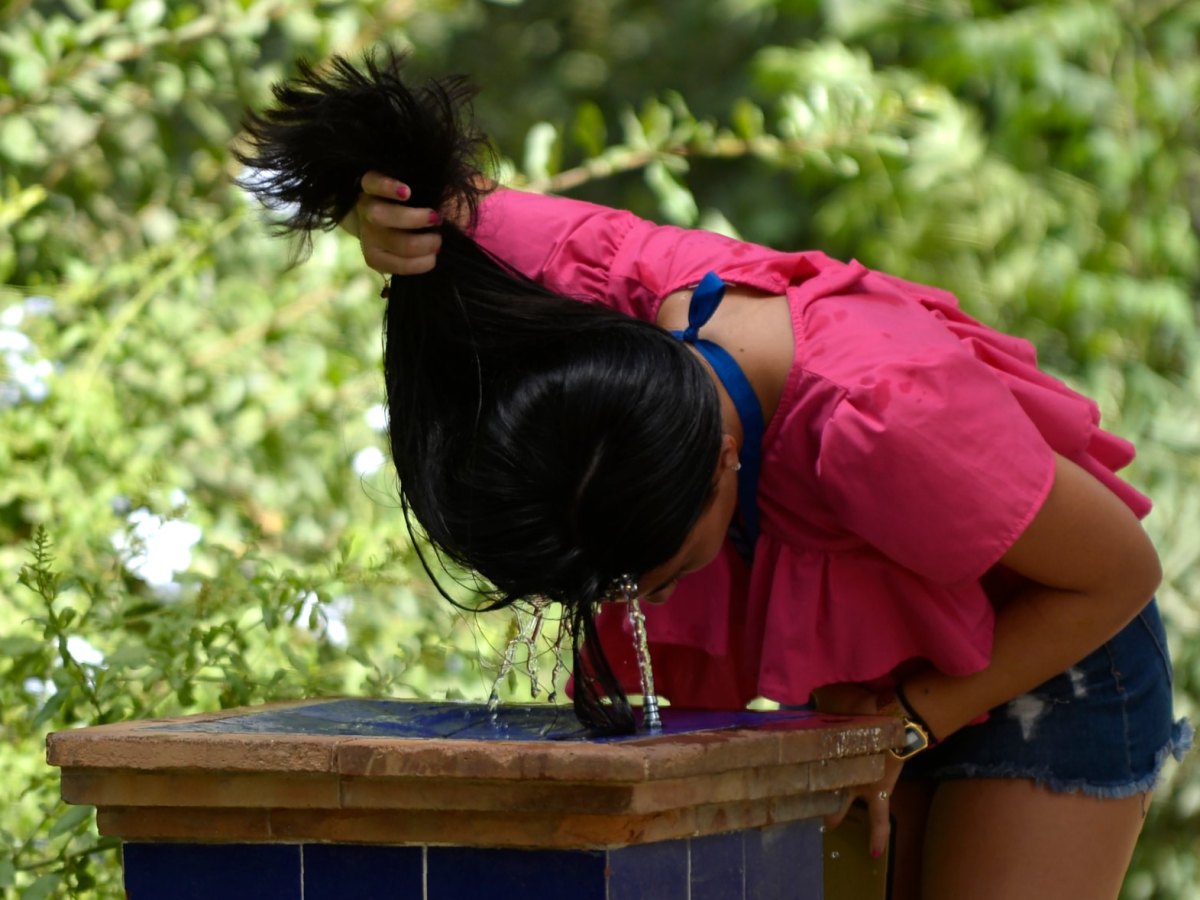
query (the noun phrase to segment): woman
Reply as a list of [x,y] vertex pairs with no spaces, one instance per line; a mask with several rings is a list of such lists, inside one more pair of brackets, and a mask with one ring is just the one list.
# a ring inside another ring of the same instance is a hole
[[1112,473],[1132,459],[1132,446],[1098,429],[1095,405],[1037,370],[1030,347],[970,320],[949,295],[812,253],[781,253],[713,235],[654,225],[613,209],[493,188],[471,164],[479,140],[465,120],[468,90],[455,80],[411,90],[400,78],[401,62],[393,55],[359,70],[339,59],[327,77],[308,70],[276,91],[278,107],[250,121],[246,163],[275,174],[253,188],[270,201],[300,204],[287,224],[301,232],[342,222],[359,234],[368,265],[393,275],[386,317],[385,366],[393,450],[404,503],[439,550],[488,578],[497,604],[536,594],[563,602],[575,625],[576,709],[588,724],[616,729],[630,722],[620,683],[635,685],[618,617],[592,610],[633,583],[653,608],[646,617],[661,691],[678,704],[739,707],[755,695],[837,711],[897,715],[912,741],[879,782],[859,792],[871,811],[871,853],[881,854],[896,815],[896,897],[1099,898],[1118,892],[1160,763],[1187,743],[1186,725],[1171,720],[1169,661],[1152,596],[1161,576],[1157,556],[1139,523],[1150,503]]

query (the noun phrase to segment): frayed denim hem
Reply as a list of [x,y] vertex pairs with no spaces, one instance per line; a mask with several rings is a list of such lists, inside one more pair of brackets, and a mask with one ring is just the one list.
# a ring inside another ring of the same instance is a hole
[[1065,779],[1056,777],[1043,771],[1028,771],[1016,765],[959,763],[946,765],[914,776],[916,780],[929,781],[972,779],[1026,779],[1053,793],[1076,794],[1103,799],[1121,799],[1151,791],[1155,788],[1168,755],[1179,761],[1194,747],[1195,729],[1185,717],[1174,722],[1171,738],[1157,753],[1152,771],[1147,776],[1125,784],[1097,784],[1086,779]]

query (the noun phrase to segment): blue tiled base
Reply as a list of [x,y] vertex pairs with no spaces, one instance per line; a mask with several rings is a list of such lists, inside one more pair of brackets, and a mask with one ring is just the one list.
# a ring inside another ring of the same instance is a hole
[[302,847],[298,845],[274,844],[255,845],[215,844],[149,844],[127,843],[122,847],[127,900],[199,900],[203,898],[256,898],[260,900],[293,900],[302,896]]
[[514,897],[542,900],[567,896],[578,900],[822,900],[822,841],[816,819],[766,828],[606,850],[509,850],[451,847],[398,847],[328,844],[172,844],[127,843],[123,849],[128,900],[462,900],[510,900]]

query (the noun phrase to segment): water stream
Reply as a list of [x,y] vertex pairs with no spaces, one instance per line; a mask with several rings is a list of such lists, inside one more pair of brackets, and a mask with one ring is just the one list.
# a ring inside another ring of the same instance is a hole
[[[532,636],[536,627],[540,631],[541,617],[535,607],[535,613],[523,618],[518,609],[515,613],[518,625],[517,634],[507,643],[498,673],[492,687],[487,704],[487,710],[493,721],[496,721],[500,700],[499,693],[500,686],[513,667],[518,646],[524,646],[528,649],[531,660],[535,655],[532,646]],[[530,667],[535,667],[537,663],[529,662]]]
[[564,658],[563,643],[569,632],[567,621],[565,617],[559,619],[559,626],[552,644],[554,662],[549,680],[549,693],[547,699],[550,704],[556,702],[558,694],[557,687],[559,677],[566,670],[566,663]]
[[649,732],[661,731],[662,723],[654,683],[645,625],[645,619],[636,592],[627,592],[626,597],[629,620],[632,626],[643,697],[643,728]]
[[[500,687],[515,665],[518,647],[524,647],[526,652],[525,669],[530,680],[531,698],[537,698],[541,690],[537,644],[543,629],[545,611],[549,602],[535,601],[531,612],[524,615],[518,610],[513,610],[517,623],[517,633],[507,642],[502,659],[487,702],[487,713],[493,723],[498,723],[499,695]],[[650,732],[662,731],[662,723],[654,683],[644,617],[637,594],[637,584],[629,579],[623,586],[623,597],[632,629],[643,697],[643,729]],[[557,700],[557,680],[565,667],[562,643],[568,631],[565,621],[560,621],[558,631],[552,645],[554,663],[549,680],[549,702]]]

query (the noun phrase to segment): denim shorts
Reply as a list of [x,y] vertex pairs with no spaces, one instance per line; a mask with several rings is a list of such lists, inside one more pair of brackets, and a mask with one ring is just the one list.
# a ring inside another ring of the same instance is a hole
[[1168,753],[1180,759],[1192,743],[1193,731],[1186,720],[1174,720],[1172,709],[1172,673],[1165,635],[1156,602],[1152,602],[1117,635],[1074,666],[1023,695],[990,711],[987,722],[963,728],[935,747],[913,758],[905,765],[903,777],[923,779],[980,778],[1028,778],[1051,791],[1109,798],[1132,796],[1152,789]]

